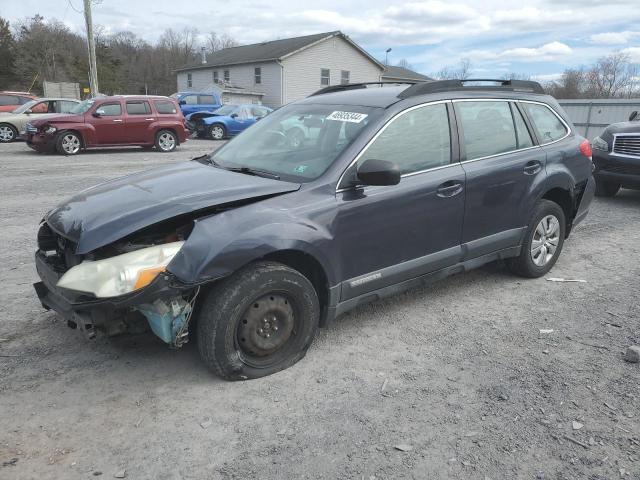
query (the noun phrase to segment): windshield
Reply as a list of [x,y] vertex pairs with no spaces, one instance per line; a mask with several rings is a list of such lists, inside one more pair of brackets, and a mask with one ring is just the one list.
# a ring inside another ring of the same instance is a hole
[[19,114],[21,114],[31,108],[39,102],[35,100],[32,100],[28,102],[13,110],[12,113]]
[[74,107],[69,110],[69,113],[75,114],[79,114],[84,113],[91,108],[91,107],[95,102],[95,100],[91,99],[87,99],[74,106]]
[[233,113],[239,107],[236,105],[225,105],[221,107],[213,111],[217,114],[220,115],[229,115]]
[[262,119],[243,133],[216,151],[212,156],[213,160],[222,167],[235,168],[241,167],[273,173],[285,180],[300,182],[307,182],[319,177],[352,142],[365,126],[382,115],[383,109],[360,106],[293,104],[275,111]]

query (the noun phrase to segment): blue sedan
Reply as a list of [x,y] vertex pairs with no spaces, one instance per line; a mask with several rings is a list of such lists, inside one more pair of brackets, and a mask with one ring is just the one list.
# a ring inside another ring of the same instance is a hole
[[233,136],[240,133],[260,119],[272,112],[272,109],[259,105],[224,105],[216,110],[211,112],[198,112],[186,115],[187,127],[196,132],[199,138],[211,138],[215,140],[219,140]]

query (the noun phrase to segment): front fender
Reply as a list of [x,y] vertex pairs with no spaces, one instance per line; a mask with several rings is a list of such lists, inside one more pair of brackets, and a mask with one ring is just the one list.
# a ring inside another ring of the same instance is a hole
[[330,285],[336,285],[336,274],[328,257],[332,236],[330,232],[306,219],[297,218],[286,212],[265,208],[255,204],[227,211],[197,220],[193,230],[185,244],[170,264],[167,269],[185,283],[202,283],[227,276],[248,263],[272,253],[284,250],[296,250],[312,256],[323,266]]

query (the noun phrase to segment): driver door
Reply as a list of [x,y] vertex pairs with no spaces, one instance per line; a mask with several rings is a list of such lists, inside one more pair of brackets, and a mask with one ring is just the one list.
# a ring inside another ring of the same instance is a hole
[[[343,279],[341,297],[342,301],[452,265],[460,261],[465,194],[465,174],[457,159],[457,155],[452,155],[452,124],[449,120],[451,106],[446,103],[437,103],[406,110],[389,121],[360,155],[357,164],[369,159],[394,161],[400,168],[402,175],[400,183],[394,186],[369,186],[350,188],[343,182],[337,192],[338,212],[335,236],[339,243]],[[347,171],[346,178],[355,173]]]
[[231,118],[231,122],[229,124],[229,129],[231,134],[238,134],[251,125],[256,122],[255,118],[252,114],[250,108],[243,106],[239,108],[233,113],[237,116]]
[[[98,105],[85,115],[89,115],[87,122],[94,126],[95,131],[93,144],[98,145],[115,145],[125,143],[125,134],[126,126],[124,120],[123,111],[121,102],[115,101],[108,101]],[[92,114],[99,113],[97,117]]]

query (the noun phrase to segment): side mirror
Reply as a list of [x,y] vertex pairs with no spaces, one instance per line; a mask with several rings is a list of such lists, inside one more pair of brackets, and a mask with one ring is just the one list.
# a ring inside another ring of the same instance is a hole
[[105,114],[105,111],[102,109],[97,109],[92,115],[97,118],[98,118]]
[[24,113],[28,115],[32,114],[33,113],[31,109],[29,109],[24,112]]
[[185,100],[181,100],[177,103],[179,103],[179,105],[185,105],[186,103],[186,101]]
[[638,111],[634,111],[630,114],[629,119],[629,121],[634,121],[638,116]]
[[398,165],[391,161],[372,159],[368,159],[358,166],[356,177],[359,184],[374,186],[387,186],[396,185],[400,182],[401,174]]
[[234,113],[233,113],[229,116],[232,118],[237,118],[238,116],[238,114]]

